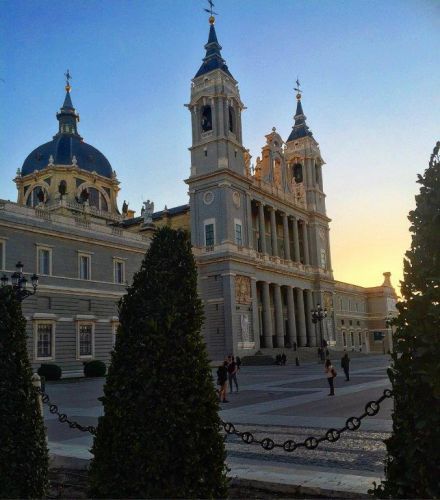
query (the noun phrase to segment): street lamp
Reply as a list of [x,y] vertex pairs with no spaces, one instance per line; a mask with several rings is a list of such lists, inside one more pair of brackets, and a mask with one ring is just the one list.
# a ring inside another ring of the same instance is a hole
[[[17,298],[21,302],[26,298],[30,296],[35,294],[37,290],[39,277],[34,273],[31,277],[32,291],[25,289],[28,282],[23,273],[23,265],[20,260],[16,265],[16,270],[11,276],[11,281],[13,290]],[[4,273],[0,280],[2,288],[3,287],[7,286],[9,281],[7,276]]]
[[[389,334],[389,339],[392,341],[388,343],[390,347],[393,346],[393,332],[392,327],[394,319],[391,312],[389,312],[387,317],[385,319],[385,324]],[[384,346],[384,354],[385,352],[385,344]]]
[[314,324],[319,323],[320,339],[320,347],[323,348],[323,337],[322,326],[322,322],[327,316],[327,309],[325,308],[323,309],[319,303],[316,308],[311,310],[312,321]]

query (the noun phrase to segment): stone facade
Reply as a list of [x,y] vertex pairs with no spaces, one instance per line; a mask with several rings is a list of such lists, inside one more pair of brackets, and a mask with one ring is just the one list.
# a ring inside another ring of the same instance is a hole
[[[395,314],[396,295],[387,272],[382,286],[367,288],[335,281],[332,270],[329,231],[330,220],[326,214],[322,156],[317,142],[307,125],[298,88],[295,121],[288,139],[284,141],[274,127],[269,134],[254,167],[249,151],[243,146],[241,113],[244,109],[237,83],[222,58],[212,18],[204,62],[192,82],[189,109],[192,129],[191,164],[186,182],[189,188],[189,204],[152,213],[153,205],[148,201],[141,216],[136,218],[125,202],[120,213],[117,202],[119,183],[115,172],[104,155],[82,141],[77,129],[78,115],[73,107],[68,83],[64,104],[57,116],[61,126],[52,141],[41,146],[29,155],[14,179],[18,190],[18,202],[0,201],[0,269],[8,275],[13,272],[16,260],[21,260],[27,273],[40,275],[38,293],[22,303],[28,326],[29,353],[35,368],[44,362],[60,364],[65,376],[82,375],[83,363],[91,359],[109,360],[118,324],[117,303],[139,267],[155,228],[163,225],[190,230],[199,276],[199,289],[205,312],[203,331],[211,359],[218,361],[231,352],[241,356],[259,351],[299,347],[315,348],[326,343],[338,349],[384,352],[392,349],[390,333],[385,326],[385,318]],[[326,308],[329,315],[319,324],[313,324],[311,311],[319,304]]]

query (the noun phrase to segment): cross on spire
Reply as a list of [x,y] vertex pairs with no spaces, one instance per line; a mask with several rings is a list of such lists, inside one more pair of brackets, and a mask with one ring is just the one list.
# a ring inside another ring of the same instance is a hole
[[70,85],[70,81],[72,78],[72,77],[68,68],[66,72],[64,75],[66,78],[66,86],[65,88],[67,92],[70,92],[71,87]]
[[208,4],[209,4],[209,8],[204,8],[204,11],[210,14],[209,21],[210,24],[214,24],[215,20],[214,15],[218,15],[217,13],[213,11],[214,4],[213,0],[207,0]]
[[297,85],[294,89],[297,93],[296,97],[299,101],[301,98],[302,91],[300,87],[301,85],[299,79],[299,77],[297,77],[296,81],[296,85]]

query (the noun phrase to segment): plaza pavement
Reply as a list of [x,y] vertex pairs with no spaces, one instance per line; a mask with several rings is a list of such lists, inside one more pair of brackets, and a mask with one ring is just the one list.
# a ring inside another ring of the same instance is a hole
[[[344,427],[347,417],[362,415],[366,403],[379,397],[390,385],[385,371],[390,361],[386,355],[371,355],[352,359],[350,381],[346,382],[340,364],[335,362],[338,374],[335,380],[335,396],[330,398],[322,364],[310,363],[298,367],[293,365],[282,366],[242,367],[239,377],[240,392],[228,394],[229,403],[222,404],[220,414],[223,420],[234,423],[238,430],[250,430],[258,438],[267,436],[280,443],[288,439],[303,440],[309,436],[321,436],[327,429]],[[346,433],[335,443],[324,442],[315,450],[298,449],[290,454],[279,448],[267,451],[254,444],[245,444],[237,436],[227,436],[226,443],[231,477],[246,482],[288,495],[300,491],[305,495],[323,494],[327,496],[361,496],[382,477],[385,448],[383,441],[391,430],[391,417],[392,401],[388,399],[382,403],[379,415],[364,418],[360,430]],[[102,407],[97,398],[102,395],[103,379],[84,379],[73,382],[47,383],[46,391],[62,412],[83,425],[96,425],[98,416],[102,415]],[[62,424],[44,408],[50,450],[58,466],[67,463],[86,464],[91,457],[92,436],[69,428],[66,424]]]

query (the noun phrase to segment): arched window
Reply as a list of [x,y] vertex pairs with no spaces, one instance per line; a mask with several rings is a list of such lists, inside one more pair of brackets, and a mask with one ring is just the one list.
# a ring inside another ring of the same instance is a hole
[[235,111],[233,107],[231,106],[229,106],[229,128],[230,132],[235,133],[236,131],[236,120]]
[[212,114],[211,107],[210,105],[206,105],[202,107],[201,124],[202,132],[207,132],[212,130]]
[[89,200],[89,205],[98,209],[104,211],[108,211],[108,205],[106,200],[104,196],[98,189],[91,187],[89,188],[88,189],[89,197],[88,202]]
[[293,176],[294,178],[296,183],[300,183],[303,182],[303,168],[301,164],[297,163],[293,165]]
[[39,203],[43,203],[47,201],[47,194],[45,191],[45,189],[40,186],[35,186],[29,194],[26,200],[26,205],[30,207],[34,207],[38,205]]

